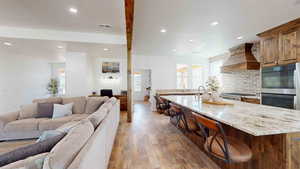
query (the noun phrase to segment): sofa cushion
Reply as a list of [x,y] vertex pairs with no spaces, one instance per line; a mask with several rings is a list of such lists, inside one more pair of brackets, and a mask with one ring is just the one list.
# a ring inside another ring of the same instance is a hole
[[44,161],[44,160],[48,154],[49,153],[44,153],[40,154],[27,158],[23,160],[18,161],[7,165],[3,167],[0,168],[3,169],[42,169]]
[[63,133],[59,135],[40,142],[36,143],[23,147],[21,147],[10,152],[0,155],[0,166],[2,166],[21,160],[23,160],[31,156],[32,156],[43,153],[48,152],[65,136],[65,133]]
[[85,113],[86,99],[86,97],[74,97],[70,98],[63,98],[63,102],[61,103],[65,104],[74,103],[73,110],[73,114],[81,114]]
[[45,160],[43,167],[43,169],[66,169],[71,163],[78,153],[86,143],[93,133],[94,132],[94,128],[90,121],[88,120],[82,120],[77,126],[70,130],[70,132],[52,149],[48,156]]
[[85,100],[87,100],[85,111],[86,114],[91,114],[98,110],[101,105],[109,99],[108,97],[89,97]]
[[118,100],[114,97],[111,98],[107,101],[111,103],[114,105],[117,101]]
[[105,102],[101,107],[102,108],[103,107],[104,108],[108,108],[106,109],[111,110],[113,106],[113,103],[109,101]]
[[19,119],[24,119],[37,117],[36,116],[38,112],[37,109],[37,103],[32,103],[34,104],[23,105],[19,108],[21,109],[20,112],[18,120]]
[[53,103],[37,103],[37,113],[36,118],[52,118],[53,113],[54,105]]
[[0,130],[3,129],[6,124],[12,121],[18,120],[18,119],[20,112],[9,112],[11,113],[7,113],[0,115]]
[[4,130],[6,132],[12,132],[17,131],[21,132],[38,130],[38,124],[42,121],[47,120],[45,119],[39,118],[41,119],[30,118],[32,119],[26,119],[18,120],[10,122],[5,125]]
[[73,121],[69,122],[63,125],[56,129],[56,131],[67,133],[73,128],[79,124],[81,122],[79,121]]
[[95,128],[97,128],[102,121],[104,120],[107,115],[109,110],[108,109],[106,106],[101,106],[95,113],[91,114],[88,118],[88,120],[90,120],[94,127]]
[[52,98],[38,99],[33,100],[33,103],[49,103],[58,104],[62,104],[62,98],[60,97],[50,97]]
[[41,131],[50,130],[54,130],[69,122],[74,121],[79,121],[87,117],[89,115],[85,114],[74,114],[72,115],[59,118],[51,119],[44,120],[39,123],[38,128]]

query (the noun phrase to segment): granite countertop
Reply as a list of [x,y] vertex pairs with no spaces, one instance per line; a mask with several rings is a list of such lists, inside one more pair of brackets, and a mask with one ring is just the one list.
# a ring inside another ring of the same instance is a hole
[[161,95],[195,95],[200,93],[201,95],[201,92],[197,91],[167,91],[165,92],[156,92],[156,94]]
[[224,99],[224,101],[235,104],[233,105],[221,106],[219,105],[205,104],[198,100],[197,96],[161,96],[165,99],[189,109],[195,112],[208,117],[215,120],[233,127],[249,134],[256,136],[272,135],[290,133],[296,132],[300,132],[300,111],[268,106],[263,105],[253,104],[243,102]]

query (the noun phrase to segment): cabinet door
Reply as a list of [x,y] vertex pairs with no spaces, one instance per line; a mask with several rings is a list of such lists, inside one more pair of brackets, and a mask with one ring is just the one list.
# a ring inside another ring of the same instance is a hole
[[279,63],[282,64],[288,63],[292,63],[297,61],[297,31],[292,31],[294,32],[283,33],[281,34],[280,47],[280,52]]
[[277,64],[279,50],[278,47],[278,36],[270,36],[272,37],[265,38],[261,40],[261,52],[263,64],[263,66],[273,66]]

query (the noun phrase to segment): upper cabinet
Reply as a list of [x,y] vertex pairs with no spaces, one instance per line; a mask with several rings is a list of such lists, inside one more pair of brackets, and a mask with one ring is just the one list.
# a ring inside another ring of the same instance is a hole
[[290,22],[259,34],[258,35],[261,39],[261,50],[262,64],[261,64],[263,67],[279,65],[294,63],[300,61],[300,18],[298,19]]
[[265,37],[261,39],[261,55],[262,65],[265,66],[273,66],[277,64],[278,58],[279,48],[278,50],[279,40],[277,36],[268,36],[270,37]]

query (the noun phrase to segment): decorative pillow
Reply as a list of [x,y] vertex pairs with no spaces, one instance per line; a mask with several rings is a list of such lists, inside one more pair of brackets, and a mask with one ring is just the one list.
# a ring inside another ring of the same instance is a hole
[[42,134],[36,142],[39,142],[44,141],[50,138],[60,135],[64,133],[66,133],[66,132],[55,130],[47,130],[49,131],[44,131]]
[[110,98],[107,97],[88,97],[87,100],[85,111],[86,114],[91,114],[97,111],[102,104]]
[[52,118],[53,114],[54,104],[52,103],[38,103],[37,106],[37,112],[38,112],[36,116],[36,118]]
[[74,103],[73,112],[75,114],[81,114],[85,113],[86,99],[87,98],[83,96],[81,97],[77,97],[67,98],[63,98],[63,102],[61,103],[65,104]]
[[73,103],[68,104],[64,105],[54,104],[54,109],[52,118],[56,118],[68,116],[73,114],[72,113]]
[[35,118],[37,114],[37,103],[33,103],[33,104],[24,105],[20,107],[21,111],[20,109],[19,120],[24,119],[31,118]]
[[14,162],[28,158],[28,157],[43,153],[51,151],[51,150],[65,135],[65,133],[62,134],[54,137],[53,137],[44,141],[43,141],[33,144],[23,147],[17,149],[13,151],[0,155],[0,167],[1,167]]
[[40,154],[26,158],[27,159],[16,161],[18,162],[11,163],[3,167],[0,168],[3,169],[42,169],[43,165],[45,159],[49,153],[44,153]]

